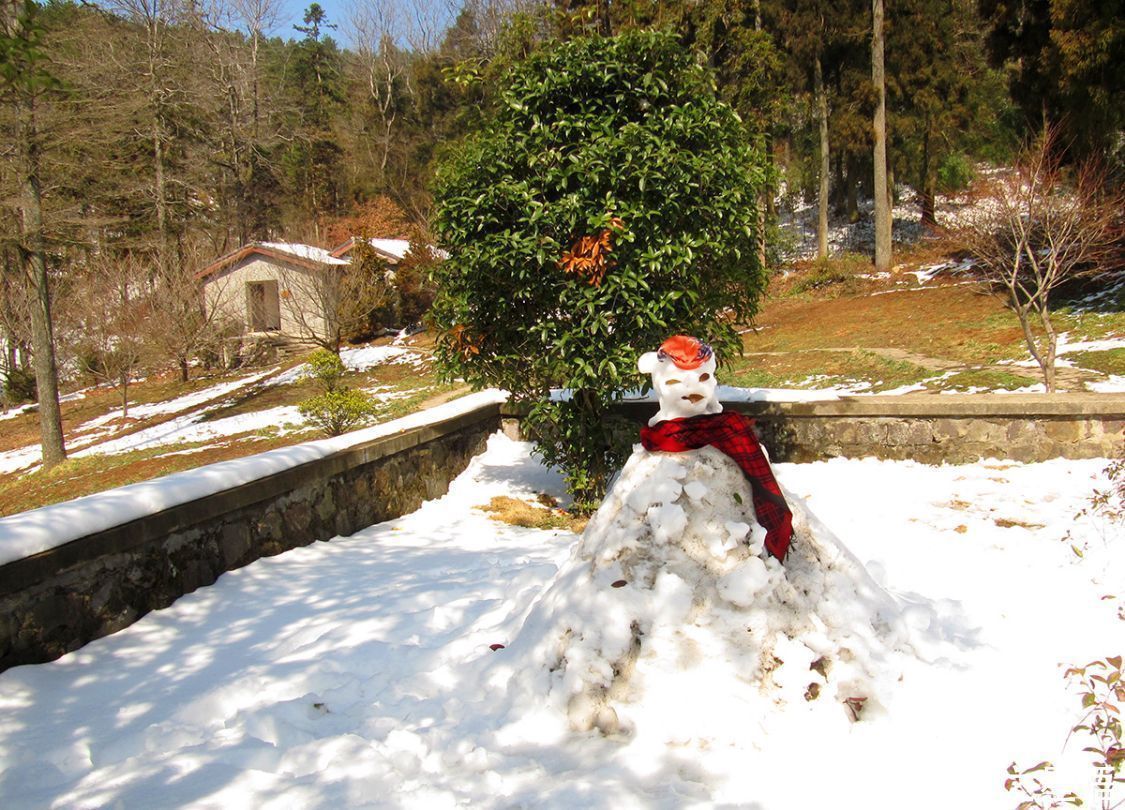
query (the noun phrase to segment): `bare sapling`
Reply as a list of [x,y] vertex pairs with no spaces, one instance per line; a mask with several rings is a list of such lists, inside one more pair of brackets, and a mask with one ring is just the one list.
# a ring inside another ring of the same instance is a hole
[[1125,200],[1120,192],[1112,189],[1099,165],[1088,162],[1072,168],[1063,165],[1055,134],[1049,131],[1022,151],[1013,170],[989,181],[979,207],[957,228],[955,235],[974,257],[979,275],[990,288],[1003,290],[1019,321],[1028,350],[1040,368],[1047,392],[1056,391],[1056,359],[1058,335],[1052,316],[1053,294],[1062,286],[1082,278],[1119,269],[1122,265],[1123,212]]

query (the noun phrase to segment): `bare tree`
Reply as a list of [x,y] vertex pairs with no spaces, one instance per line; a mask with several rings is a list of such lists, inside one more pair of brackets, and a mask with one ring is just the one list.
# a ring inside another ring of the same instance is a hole
[[[207,252],[203,247],[189,246],[184,249],[184,263],[176,263],[163,270],[157,268],[148,280],[146,319],[142,325],[145,344],[160,361],[172,361],[179,372],[181,381],[189,381],[191,361],[198,358],[216,356],[221,352],[224,338],[242,329],[240,324],[236,326],[221,307],[205,307],[202,281],[195,276],[194,268],[204,265]],[[229,281],[225,277],[211,280],[215,295],[222,299],[224,295],[222,287]]]
[[374,0],[374,2],[356,2],[351,6],[348,19],[356,54],[356,63],[367,97],[379,118],[380,131],[378,140],[380,152],[376,161],[384,183],[388,159],[394,142],[393,131],[405,99],[412,95],[409,56],[397,42],[411,37],[412,27],[404,16],[403,9],[389,0]]
[[1052,293],[1061,286],[1084,276],[1121,268],[1125,196],[1106,190],[1104,174],[1089,162],[1068,173],[1060,163],[1054,133],[1048,132],[1021,152],[1013,171],[991,181],[976,211],[967,216],[955,234],[974,257],[985,283],[1004,290],[1009,303],[1017,315],[1028,349],[1040,368],[1048,393],[1056,391],[1055,370],[1057,333],[1051,319]]
[[148,109],[148,116],[146,137],[150,143],[153,172],[151,193],[156,219],[158,265],[163,268],[169,264],[171,245],[169,154],[174,136],[171,120],[172,109],[182,89],[173,74],[175,63],[173,52],[174,26],[185,19],[191,7],[182,0],[111,0],[108,7],[140,26],[143,35],[144,57],[142,64],[142,76]]
[[148,348],[144,337],[150,314],[149,306],[151,299],[147,292],[149,268],[133,257],[115,257],[99,253],[84,267],[80,285],[76,283],[70,304],[75,343],[73,350],[82,371],[118,390],[121,396],[122,418],[128,418],[129,386],[147,359]]
[[0,350],[0,409],[20,401],[21,397],[9,399],[9,389],[18,390],[21,386],[16,382],[29,374],[31,333],[30,319],[31,299],[28,286],[20,271],[17,253],[14,249],[2,249],[0,257]]
[[391,301],[393,290],[385,264],[376,258],[365,260],[364,243],[360,243],[350,265],[324,265],[313,271],[289,269],[281,275],[281,300],[292,323],[296,324],[301,338],[333,352],[337,352],[344,337],[367,330],[373,312]]
[[256,142],[260,137],[261,107],[261,73],[259,62],[261,42],[276,26],[280,18],[282,5],[280,0],[231,0],[231,12],[235,19],[241,23],[249,36],[250,44],[250,66],[253,137]]

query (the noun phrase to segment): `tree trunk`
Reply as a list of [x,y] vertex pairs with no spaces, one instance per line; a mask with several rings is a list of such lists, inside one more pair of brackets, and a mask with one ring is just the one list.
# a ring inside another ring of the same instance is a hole
[[129,377],[128,372],[122,372],[119,379],[121,391],[122,409],[122,418],[123,420],[128,418],[128,387]]
[[20,102],[20,131],[18,147],[21,159],[20,252],[34,295],[31,308],[32,348],[39,406],[40,433],[43,467],[48,470],[66,458],[59,401],[57,368],[54,347],[51,304],[43,227],[38,138],[34,97],[28,96]]
[[892,233],[891,204],[888,186],[886,137],[886,112],[884,66],[884,42],[883,29],[884,7],[883,0],[872,0],[873,14],[872,61],[872,79],[876,94],[876,105],[873,122],[874,138],[874,187],[873,191],[875,215],[875,270],[880,271],[889,271],[892,263]]
[[823,78],[821,56],[817,53],[814,63],[814,86],[819,124],[819,141],[820,155],[817,234],[817,257],[823,259],[827,257],[828,253],[829,160],[828,111],[826,93]]
[[596,5],[596,10],[599,34],[604,37],[608,37],[612,36],[612,28],[610,16],[610,0],[597,0]]
[[1056,393],[1056,367],[1057,335],[1050,318],[1049,309],[1045,306],[1039,306],[1037,311],[1047,339],[1046,350],[1041,360],[1041,364],[1047,393]]
[[859,175],[859,162],[854,154],[849,153],[847,159],[846,184],[846,216],[849,224],[855,224],[859,219],[858,197]]
[[935,183],[931,166],[932,158],[930,147],[931,137],[928,127],[923,137],[920,172],[921,218],[921,225],[928,230],[935,230],[937,225],[935,211]]

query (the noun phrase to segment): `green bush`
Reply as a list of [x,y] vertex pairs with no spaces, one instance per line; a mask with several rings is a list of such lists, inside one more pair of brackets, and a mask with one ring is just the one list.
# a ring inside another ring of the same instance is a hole
[[376,402],[367,394],[342,385],[341,381],[347,370],[339,356],[324,349],[318,349],[310,355],[307,361],[309,368],[307,375],[322,384],[323,392],[298,404],[298,410],[303,418],[331,436],[337,436],[367,422],[377,410]]
[[[595,507],[624,450],[615,427],[604,422],[608,406],[621,392],[642,382],[635,370],[636,357],[675,333],[693,334],[714,343],[721,358],[740,351],[736,325],[752,318],[767,277],[756,256],[755,197],[765,182],[764,158],[751,145],[736,113],[716,97],[713,79],[669,33],[631,32],[617,37],[580,39],[547,48],[514,67],[500,83],[498,109],[481,131],[452,151],[438,168],[435,231],[449,257],[435,270],[439,288],[432,319],[442,333],[435,350],[447,377],[461,377],[478,387],[501,386],[532,407],[529,424],[544,460],[562,469],[579,509]],[[551,400],[550,388],[570,389],[572,396]]]
[[0,371],[0,377],[2,377],[2,388],[3,400],[10,405],[14,405],[24,402],[33,402],[37,400],[37,389],[35,376],[32,370],[16,368],[9,371]]
[[953,194],[965,190],[973,180],[975,175],[974,167],[970,159],[962,153],[953,153],[945,157],[938,167],[937,172],[938,187],[941,192],[947,194]]
[[313,397],[299,403],[298,409],[303,418],[325,432],[328,436],[337,436],[367,422],[374,415],[375,405],[370,396],[361,391],[348,388],[339,388]]

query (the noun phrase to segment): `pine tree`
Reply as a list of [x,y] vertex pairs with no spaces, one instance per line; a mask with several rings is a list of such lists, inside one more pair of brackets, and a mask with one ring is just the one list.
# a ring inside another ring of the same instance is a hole
[[30,286],[34,292],[31,309],[32,347],[39,407],[41,448],[44,469],[56,465],[66,457],[59,402],[51,292],[49,283],[42,197],[41,129],[37,108],[42,98],[60,88],[60,83],[52,73],[41,44],[44,31],[40,18],[40,7],[31,0],[5,0],[0,7],[0,98],[14,114],[14,143],[18,168],[18,197],[15,203],[18,226],[17,249]]

